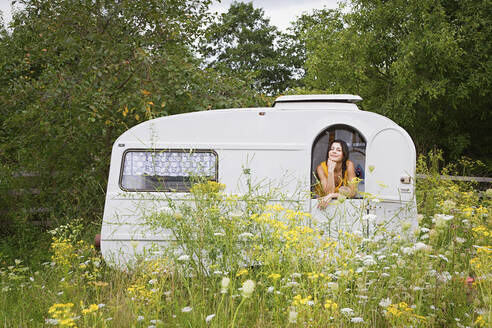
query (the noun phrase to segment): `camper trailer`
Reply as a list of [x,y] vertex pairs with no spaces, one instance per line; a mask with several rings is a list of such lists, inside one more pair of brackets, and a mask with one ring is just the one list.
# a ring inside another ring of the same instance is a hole
[[[312,216],[319,223],[331,223],[322,225],[331,236],[340,231],[363,231],[368,235],[372,226],[363,220],[369,213],[374,220],[387,223],[389,229],[399,229],[403,220],[416,227],[416,216],[414,185],[416,153],[412,139],[402,128],[386,117],[359,109],[356,104],[362,98],[352,95],[298,95],[278,97],[271,108],[240,108],[195,112],[158,118],[144,122],[128,130],[117,139],[113,146],[100,242],[102,254],[106,261],[119,265],[126,264],[152,245],[164,245],[172,238],[169,232],[150,229],[146,226],[145,217],[156,211],[166,210],[169,198],[176,202],[185,201],[190,189],[191,175],[201,177],[224,184],[226,193],[239,194],[246,192],[247,188],[242,178],[247,173],[250,178],[260,182],[264,188],[278,188],[284,196],[270,202],[294,203]],[[316,184],[316,166],[325,161],[329,142],[335,139],[343,139],[349,147],[349,159],[354,163],[356,176],[360,179],[356,196],[342,202],[335,199],[324,209],[320,209],[312,186]]]

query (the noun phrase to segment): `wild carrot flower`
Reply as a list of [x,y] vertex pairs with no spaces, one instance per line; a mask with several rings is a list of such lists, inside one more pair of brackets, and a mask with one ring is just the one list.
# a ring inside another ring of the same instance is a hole
[[187,306],[183,308],[182,307],[181,312],[186,313],[190,312],[192,311],[192,307]]
[[243,283],[242,288],[242,295],[247,298],[251,296],[254,290],[256,284],[255,283],[253,280],[247,280]]
[[223,277],[221,283],[221,293],[226,293],[230,283],[230,279],[227,277]]

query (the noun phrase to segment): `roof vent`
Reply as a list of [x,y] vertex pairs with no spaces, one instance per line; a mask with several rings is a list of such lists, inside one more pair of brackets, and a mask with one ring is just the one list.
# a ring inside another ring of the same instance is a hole
[[334,94],[332,95],[295,95],[281,96],[276,99],[273,107],[280,109],[349,109],[356,110],[358,109],[355,103],[362,100],[361,96],[345,94]]

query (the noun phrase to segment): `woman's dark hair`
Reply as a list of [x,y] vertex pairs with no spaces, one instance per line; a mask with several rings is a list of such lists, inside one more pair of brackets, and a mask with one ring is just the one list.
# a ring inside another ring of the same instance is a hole
[[334,143],[339,143],[341,146],[343,155],[342,160],[342,180],[344,179],[347,166],[347,161],[349,157],[349,151],[347,143],[345,141],[338,139],[332,140],[329,144],[326,156],[327,160],[329,157],[329,153],[331,148]]

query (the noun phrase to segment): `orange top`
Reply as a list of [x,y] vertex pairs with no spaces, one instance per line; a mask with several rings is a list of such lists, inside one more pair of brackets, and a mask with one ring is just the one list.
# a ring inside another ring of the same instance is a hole
[[[347,185],[348,175],[348,170],[346,170],[343,178],[340,182],[335,188],[335,193],[339,191],[339,188],[343,185]],[[324,196],[325,194],[320,183],[317,185],[319,185],[316,189],[316,193],[320,195],[320,196]],[[328,170],[326,162],[327,161],[323,161],[321,164],[322,168],[326,175],[327,177],[328,175]]]

